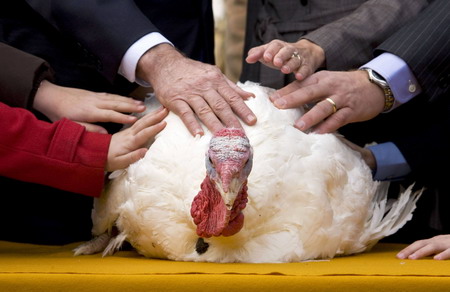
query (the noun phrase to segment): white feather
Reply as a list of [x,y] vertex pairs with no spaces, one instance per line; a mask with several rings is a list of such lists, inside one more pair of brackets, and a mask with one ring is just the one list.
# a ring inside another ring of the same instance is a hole
[[[412,194],[411,187],[400,195],[400,199],[391,204],[386,202],[388,183],[373,182],[371,172],[357,152],[351,150],[332,134],[307,134],[293,128],[293,122],[304,113],[300,110],[277,110],[268,99],[271,89],[248,82],[239,86],[253,93],[257,96],[246,103],[258,117],[257,125],[244,128],[254,151],[253,168],[248,180],[249,201],[244,211],[245,218],[243,228],[236,234],[230,237],[213,237],[204,240],[209,246],[206,252],[199,254],[196,250],[197,239],[196,228],[190,214],[191,203],[198,192],[205,175],[204,155],[211,137],[210,133],[193,138],[178,117],[171,113],[167,118],[167,128],[158,135],[144,158],[116,174],[100,199],[96,200],[92,215],[94,225],[93,232],[95,236],[110,232],[113,225],[117,225],[120,232],[119,237],[111,241],[105,252],[110,253],[126,240],[143,256],[183,261],[231,262],[293,262],[316,259],[323,259],[363,252],[371,247],[380,239],[397,231],[410,219],[420,192]],[[90,253],[82,250],[79,254]]]

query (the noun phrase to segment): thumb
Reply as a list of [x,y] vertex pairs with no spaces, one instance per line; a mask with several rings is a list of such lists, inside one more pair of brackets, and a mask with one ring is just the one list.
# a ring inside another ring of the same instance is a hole
[[118,157],[108,158],[108,161],[106,167],[106,171],[110,172],[113,171],[126,168],[131,164],[138,161],[140,159],[144,157],[148,149],[146,148],[141,148],[126,154]]
[[108,133],[106,129],[100,126],[88,123],[80,122],[75,122],[85,127],[87,131],[92,132],[106,134]]

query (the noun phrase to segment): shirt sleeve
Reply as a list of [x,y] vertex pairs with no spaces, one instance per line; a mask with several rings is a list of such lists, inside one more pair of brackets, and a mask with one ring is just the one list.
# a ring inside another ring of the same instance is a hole
[[374,180],[384,181],[388,180],[392,181],[401,179],[410,173],[411,169],[406,160],[400,151],[395,144],[391,142],[378,144],[369,146],[366,147],[373,153],[376,161],[377,167],[373,175]]
[[384,53],[360,67],[363,68],[369,68],[375,71],[385,79],[391,88],[395,101],[391,110],[407,102],[422,92],[422,90],[416,78],[406,62],[394,54],[388,53]]
[[136,72],[137,64],[140,58],[150,49],[155,46],[163,43],[167,43],[173,45],[172,43],[159,33],[154,32],[144,36],[134,43],[126,52],[121,62],[119,69],[119,73],[131,82],[136,82],[140,85],[149,88],[150,84],[143,80],[136,78]]

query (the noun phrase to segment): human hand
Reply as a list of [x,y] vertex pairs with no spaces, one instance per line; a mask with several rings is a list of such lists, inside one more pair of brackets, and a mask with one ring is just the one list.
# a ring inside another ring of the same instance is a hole
[[180,117],[192,135],[203,134],[203,130],[197,118],[209,129],[214,133],[224,127],[237,127],[242,128],[238,116],[247,124],[252,125],[256,123],[256,117],[246,104],[244,100],[254,95],[243,90],[224,76],[217,67],[186,58],[170,45],[166,44],[160,44],[150,50],[139,59],[137,71],[137,77],[147,81],[152,85],[156,96],[162,104]]
[[295,43],[290,43],[279,40],[273,40],[266,44],[250,49],[245,62],[252,64],[258,61],[265,65],[274,69],[278,69],[285,74],[294,73],[297,80],[303,80],[315,72],[318,68],[324,64],[325,60],[325,53],[321,47],[305,39],[301,39]]
[[83,125],[90,131],[104,133],[108,132],[102,127],[91,123],[98,122],[111,122],[125,124],[133,123],[138,119],[134,116],[130,115],[124,113],[139,113],[144,111],[145,107],[142,101],[135,100],[131,98],[107,93],[100,93],[79,89],[59,86],[44,80],[36,93],[33,107],[42,113],[52,121],[58,120],[64,117]]
[[341,135],[337,135],[337,138],[340,140],[351,149],[359,153],[364,161],[369,167],[372,171],[376,169],[377,166],[375,157],[372,151],[371,150],[360,146],[348,140]]
[[432,255],[436,255],[433,258],[437,260],[443,260],[450,259],[450,235],[449,234],[445,235],[440,235],[433,237],[429,239],[421,240],[416,241],[401,251],[397,254],[397,258],[402,259],[418,259]]
[[359,70],[355,71],[345,72],[318,71],[303,81],[295,81],[281,89],[276,91],[270,98],[276,107],[281,109],[294,108],[309,104],[316,103],[313,107],[295,122],[294,126],[302,131],[306,131],[314,127],[313,131],[317,133],[330,133],[349,123],[356,122],[365,121],[373,118],[383,111],[384,105],[384,94],[381,88],[369,81],[367,72]]
[[143,147],[149,140],[155,137],[155,135],[164,129],[166,125],[166,122],[162,120],[167,116],[169,110],[162,108],[157,111],[149,113],[144,116],[135,122],[132,126],[114,134],[113,133],[110,143],[105,170],[110,172],[116,170],[126,168],[126,167],[144,157],[147,150],[147,148]]

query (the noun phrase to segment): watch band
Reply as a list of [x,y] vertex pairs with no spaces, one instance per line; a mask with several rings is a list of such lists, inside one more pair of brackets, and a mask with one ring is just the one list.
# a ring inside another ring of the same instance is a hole
[[383,90],[385,98],[385,102],[383,110],[383,112],[386,112],[390,110],[394,104],[395,100],[392,91],[389,86],[387,82],[379,75],[376,72],[369,68],[362,68],[359,70],[363,70],[367,72],[369,81],[377,85]]

